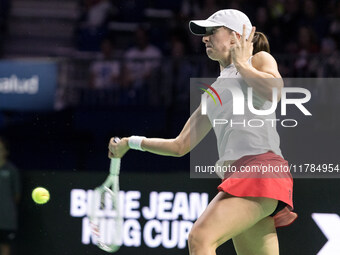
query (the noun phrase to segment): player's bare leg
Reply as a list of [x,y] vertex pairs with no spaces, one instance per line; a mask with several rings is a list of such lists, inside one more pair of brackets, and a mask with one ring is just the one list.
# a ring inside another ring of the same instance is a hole
[[274,225],[274,219],[271,217],[266,217],[257,223],[252,227],[245,231],[239,235],[233,238],[233,243],[238,255],[278,255],[279,251],[278,238],[277,239],[276,229]]
[[267,198],[247,197],[249,198],[235,197],[223,192],[219,192],[211,202],[203,213],[195,223],[189,235],[189,247],[190,255],[214,255],[217,247],[228,240],[239,235],[243,232],[252,227],[257,223],[272,213],[275,209],[277,205],[277,200]]

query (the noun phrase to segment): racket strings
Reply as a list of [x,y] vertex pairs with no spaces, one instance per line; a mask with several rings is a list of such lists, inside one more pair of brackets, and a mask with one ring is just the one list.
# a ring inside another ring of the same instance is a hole
[[[98,247],[103,250],[109,252],[114,252],[118,250],[120,246],[121,240],[122,230],[123,221],[119,208],[119,189],[116,189],[117,185],[103,186],[96,188],[92,195],[91,204],[91,211],[89,217],[91,232]],[[109,210],[110,214],[109,219],[113,220],[109,222],[113,225],[109,229],[111,238],[109,242],[106,241],[107,230],[105,225],[102,220],[105,214],[104,212]]]
[[[120,159],[112,159],[110,166],[110,173],[103,184],[95,189],[90,204],[90,213],[89,215],[91,231],[96,240],[98,248],[108,252],[114,252],[118,250],[122,242],[122,237],[123,219],[120,211],[119,196],[119,181],[120,163]],[[120,140],[115,139],[115,143]]]

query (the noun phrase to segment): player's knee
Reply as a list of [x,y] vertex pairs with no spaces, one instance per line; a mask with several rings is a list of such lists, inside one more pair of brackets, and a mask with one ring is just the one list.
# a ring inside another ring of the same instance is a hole
[[191,254],[195,254],[195,251],[211,250],[214,249],[214,246],[212,241],[211,243],[206,235],[204,235],[204,231],[201,229],[197,228],[194,226],[191,230],[188,237],[188,243]]
[[193,227],[190,232],[188,238],[188,244],[191,251],[201,248],[198,246],[202,245],[203,241],[202,234],[199,233],[201,232],[195,229],[197,228]]

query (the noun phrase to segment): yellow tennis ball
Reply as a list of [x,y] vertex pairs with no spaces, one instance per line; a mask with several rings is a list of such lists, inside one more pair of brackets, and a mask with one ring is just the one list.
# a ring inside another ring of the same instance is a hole
[[49,191],[46,189],[42,187],[38,187],[34,189],[32,193],[32,198],[35,203],[40,204],[44,204],[49,201],[50,197]]

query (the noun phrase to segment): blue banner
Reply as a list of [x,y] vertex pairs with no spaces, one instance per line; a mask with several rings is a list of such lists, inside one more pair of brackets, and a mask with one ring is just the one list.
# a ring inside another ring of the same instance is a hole
[[57,82],[57,64],[52,61],[44,61],[7,60],[3,61],[0,61],[0,110],[36,111],[39,110],[52,110],[54,106],[55,94]]

